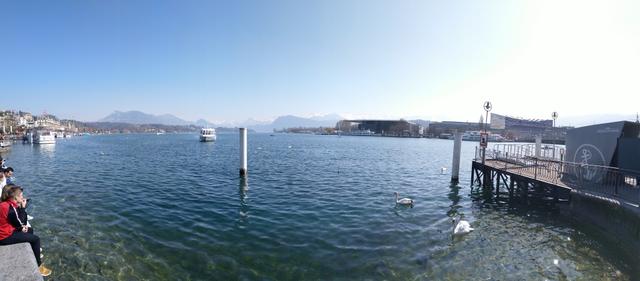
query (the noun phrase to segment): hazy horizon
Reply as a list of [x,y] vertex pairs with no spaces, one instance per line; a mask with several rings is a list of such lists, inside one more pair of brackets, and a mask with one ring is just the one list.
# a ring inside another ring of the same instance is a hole
[[[120,112],[128,112],[135,111],[156,116],[159,116],[168,114],[188,122],[194,122],[202,120],[218,125],[227,125],[231,126],[250,123],[270,123],[274,121],[279,117],[290,116],[305,118],[318,118],[339,116],[340,118],[353,119],[381,119],[396,120],[400,119],[411,120],[422,120],[434,122],[448,121],[471,122],[479,122],[480,116],[473,120],[462,120],[448,119],[444,120],[426,119],[419,116],[389,117],[363,116],[345,115],[338,113],[333,113],[306,115],[284,114],[267,119],[258,119],[250,117],[239,120],[208,120],[203,118],[191,119],[184,118],[179,115],[168,112],[157,114],[132,109],[130,110],[115,110],[111,113]],[[556,126],[571,126],[576,127],[602,123],[621,121],[637,121],[638,115],[612,114],[593,114],[589,115],[569,116],[558,118]],[[97,120],[74,120],[85,122],[100,122],[103,118],[108,116],[104,116]],[[518,118],[521,116],[507,115],[511,117]],[[48,113],[61,117],[54,113],[48,112]],[[549,120],[552,118],[539,118]],[[39,113],[30,112],[37,115]],[[497,115],[502,113],[495,112]]]
[[136,110],[155,115],[170,114],[189,121],[203,119],[213,122],[241,122],[248,119],[268,121],[283,115],[307,117],[334,113],[349,118],[450,120],[476,122],[483,113],[482,102],[491,100],[496,114],[535,119],[549,119],[553,111],[559,112],[558,125],[568,125],[585,116],[594,116],[594,123],[608,115],[634,120],[640,100],[640,87],[636,75],[640,59],[640,1],[542,1],[528,2],[492,1],[485,2],[465,1],[452,3],[435,1],[305,1],[174,2],[170,1],[100,2],[55,1],[34,3],[20,2],[0,2],[0,35],[4,39],[0,49],[0,92],[10,97],[2,106],[39,114],[45,111],[61,117],[94,122],[116,111]]

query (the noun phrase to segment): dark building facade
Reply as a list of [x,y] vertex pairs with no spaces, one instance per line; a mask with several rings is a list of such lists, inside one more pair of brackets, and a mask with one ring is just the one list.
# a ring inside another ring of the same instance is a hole
[[460,132],[473,131],[481,131],[484,127],[484,123],[470,122],[443,121],[441,122],[433,122],[429,124],[428,133],[429,137],[440,137],[444,135],[452,134],[456,131]]
[[404,120],[341,120],[336,124],[336,128],[344,134],[363,135],[395,136],[402,137],[421,137],[424,133],[425,130],[423,126]]
[[566,145],[566,161],[577,163],[606,166],[610,166],[628,170],[640,171],[640,142],[640,124],[626,121],[607,123],[576,128],[568,131]]

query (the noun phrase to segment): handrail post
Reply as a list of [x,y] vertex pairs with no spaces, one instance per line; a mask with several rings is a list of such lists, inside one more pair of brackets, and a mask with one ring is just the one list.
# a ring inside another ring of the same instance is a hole
[[537,181],[538,165],[538,158],[536,157],[534,161],[534,179],[536,179]]
[[507,169],[508,165],[509,158],[508,157],[508,152],[505,152],[505,170]]
[[[613,182],[613,194],[618,195],[618,185],[620,185],[619,182],[621,173],[619,172],[617,172],[615,178],[614,176],[615,180]],[[624,182],[624,176],[622,176],[623,180]]]

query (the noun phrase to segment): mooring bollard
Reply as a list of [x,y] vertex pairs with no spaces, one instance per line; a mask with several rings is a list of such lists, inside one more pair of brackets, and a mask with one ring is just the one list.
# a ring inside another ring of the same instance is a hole
[[459,181],[459,173],[460,161],[461,153],[462,133],[460,132],[455,132],[454,137],[453,162],[452,160],[452,173],[451,182],[456,183]]
[[247,167],[247,129],[245,128],[239,128],[240,138],[240,171],[239,171],[241,176],[245,176],[248,172]]

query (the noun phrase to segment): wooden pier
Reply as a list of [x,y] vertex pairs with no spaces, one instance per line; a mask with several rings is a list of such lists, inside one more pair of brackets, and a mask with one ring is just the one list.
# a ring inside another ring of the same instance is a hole
[[473,160],[472,165],[471,183],[493,193],[498,197],[508,195],[509,199],[520,199],[527,204],[532,201],[558,203],[570,202],[572,196],[583,196],[625,208],[640,215],[640,174],[633,171],[626,171],[612,167],[608,167],[566,162],[557,159],[512,153],[509,156],[509,151],[487,150],[484,163],[477,157]]
[[527,203],[534,199],[556,203],[569,201],[572,189],[564,184],[556,182],[553,177],[547,174],[538,176],[536,174],[515,164],[498,160],[486,160],[484,165],[479,161],[472,161],[472,172],[471,179],[472,185],[481,187],[492,192],[497,197],[508,195],[509,199],[520,199]]

